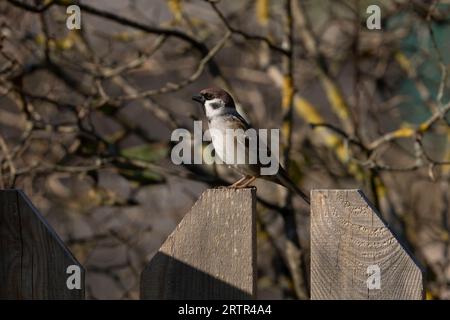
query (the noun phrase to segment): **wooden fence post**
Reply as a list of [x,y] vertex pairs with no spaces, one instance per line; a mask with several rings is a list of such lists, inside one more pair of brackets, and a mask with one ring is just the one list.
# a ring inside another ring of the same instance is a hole
[[256,194],[255,189],[210,189],[204,192],[200,198],[182,220],[165,242],[143,271],[141,278],[141,299],[245,299],[254,298],[255,293],[256,269],[256,233],[255,218]]
[[311,215],[311,299],[423,299],[423,279],[422,272],[412,257],[399,242],[388,227],[367,200],[360,190],[313,190],[312,194]]
[[[33,206],[24,193],[18,190],[0,190],[0,299],[84,299],[84,270],[42,216]],[[75,277],[79,277],[80,289],[76,289],[77,282]],[[70,285],[71,289],[67,286],[68,277]]]

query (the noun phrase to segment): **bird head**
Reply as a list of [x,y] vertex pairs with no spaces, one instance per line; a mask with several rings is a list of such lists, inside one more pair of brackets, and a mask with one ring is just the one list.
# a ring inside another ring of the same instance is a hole
[[205,109],[206,117],[210,118],[217,115],[221,115],[231,111],[235,110],[235,104],[233,99],[229,93],[224,90],[220,88],[207,88],[202,90],[199,94],[192,97],[193,100],[199,102]]

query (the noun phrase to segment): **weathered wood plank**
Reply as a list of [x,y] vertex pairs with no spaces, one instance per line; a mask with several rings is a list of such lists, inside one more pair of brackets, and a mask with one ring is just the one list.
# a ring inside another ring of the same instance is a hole
[[421,269],[396,238],[373,207],[369,204],[362,192],[358,190],[313,190],[311,199],[311,299],[423,299],[423,278]]
[[141,279],[141,299],[242,299],[253,298],[255,293],[256,267],[256,237],[255,216],[256,194],[254,189],[211,189],[204,192],[200,198],[186,215],[143,271]]
[[[84,299],[84,270],[57,235],[31,203],[23,192],[16,190],[1,190],[0,195],[0,299]],[[67,278],[71,275],[66,273],[67,267],[72,265],[79,266],[82,288],[69,290],[66,284]]]

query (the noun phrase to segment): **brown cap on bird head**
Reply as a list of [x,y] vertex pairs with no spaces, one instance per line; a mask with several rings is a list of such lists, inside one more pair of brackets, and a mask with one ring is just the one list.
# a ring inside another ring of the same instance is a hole
[[235,107],[233,99],[229,93],[224,90],[220,88],[212,87],[201,90],[199,95],[193,95],[192,99],[202,104],[202,105],[208,100],[217,99],[221,99],[227,107]]

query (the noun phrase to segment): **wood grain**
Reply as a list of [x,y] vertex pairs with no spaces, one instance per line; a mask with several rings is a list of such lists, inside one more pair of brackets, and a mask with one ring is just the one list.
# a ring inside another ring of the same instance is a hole
[[244,299],[253,298],[255,293],[256,265],[255,189],[210,189],[204,192],[200,198],[182,220],[143,271],[141,281],[141,299]]
[[[311,213],[311,299],[423,299],[423,280],[422,271],[412,257],[395,237],[391,231],[367,200],[360,190],[313,190],[312,194]],[[369,277],[367,268],[372,265],[378,266],[380,271],[380,289],[369,288],[367,281]]]
[[[0,299],[84,299],[84,270],[42,216],[34,207],[23,192],[18,190],[0,190]],[[66,285],[67,276],[66,271],[69,265],[76,265],[80,267],[82,279],[82,288],[69,290]]]

